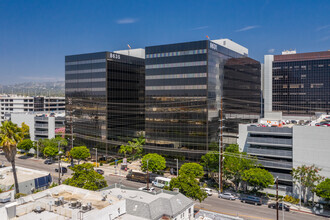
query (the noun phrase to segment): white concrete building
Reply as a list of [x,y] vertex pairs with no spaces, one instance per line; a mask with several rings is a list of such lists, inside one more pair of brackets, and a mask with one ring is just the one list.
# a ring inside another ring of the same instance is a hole
[[115,219],[128,220],[134,219],[141,220],[153,219],[158,220],[163,219],[190,220],[194,219],[193,214],[194,203],[189,199],[179,193],[169,192],[149,193],[131,189],[111,187],[103,191],[91,191],[62,184],[59,186],[45,190],[41,192],[17,199],[16,202],[7,203],[2,207],[0,207],[0,213],[1,219],[6,220],[14,218],[18,220],[63,220],[67,219],[102,220],[111,220]]
[[41,112],[45,111],[48,112],[52,112],[65,111],[65,97],[46,97],[20,96],[8,94],[2,94],[0,97],[0,123],[8,119],[9,113],[24,112]]
[[248,56],[248,49],[245,47],[229,39],[226,38],[224,39],[210,40],[213,42],[224,47],[236,52],[245,56]]
[[[48,188],[48,187],[52,181],[51,175],[47,172],[30,169],[25,168],[17,166],[16,166],[18,181],[19,189],[20,193],[29,194],[33,193],[36,190],[42,190]],[[0,187],[3,191],[7,191],[11,189],[15,182],[14,181],[13,173],[12,171],[12,167],[3,167],[5,168],[0,168]]]
[[41,113],[29,112],[18,112],[14,113],[10,113],[10,117],[7,118],[12,121],[14,123],[20,126],[23,122],[30,127],[30,139],[33,141],[37,141],[40,139],[50,139],[55,137],[55,133],[56,129],[62,128],[65,127],[65,114],[64,112],[58,113],[45,113],[39,112]]

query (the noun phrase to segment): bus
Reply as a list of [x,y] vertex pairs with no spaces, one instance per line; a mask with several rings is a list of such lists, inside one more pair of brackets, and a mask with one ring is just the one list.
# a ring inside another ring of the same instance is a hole
[[154,181],[152,182],[153,186],[155,186],[161,188],[166,187],[164,186],[169,186],[171,179],[163,177],[156,177]]

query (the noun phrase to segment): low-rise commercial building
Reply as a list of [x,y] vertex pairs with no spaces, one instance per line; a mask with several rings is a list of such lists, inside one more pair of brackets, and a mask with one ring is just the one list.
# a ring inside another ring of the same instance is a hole
[[37,141],[40,139],[50,139],[55,137],[56,131],[57,129],[64,128],[65,126],[65,114],[64,112],[56,113],[41,113],[43,112],[37,113],[33,112],[27,113],[22,112],[18,113],[11,113],[9,119],[10,120],[14,123],[20,126],[23,122],[27,125],[29,126],[30,132],[30,139],[33,141]]
[[[18,182],[20,193],[26,194],[30,194],[34,192],[36,190],[42,190],[48,188],[48,187],[52,181],[51,175],[47,172],[30,169],[25,168],[16,166],[18,181]],[[0,169],[0,186],[1,190],[6,191],[10,190],[12,188],[16,188],[12,186],[15,184],[12,169],[12,167],[6,167]]]

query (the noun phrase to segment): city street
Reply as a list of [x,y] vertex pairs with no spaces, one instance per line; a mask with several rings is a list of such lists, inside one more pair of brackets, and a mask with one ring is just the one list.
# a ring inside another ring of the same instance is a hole
[[[213,194],[201,203],[196,202],[196,207],[215,212],[241,217],[245,219],[262,219],[269,220],[276,219],[276,210],[270,209],[265,205],[260,206],[256,206],[242,203],[238,200],[234,201],[230,201],[218,198],[217,194]],[[16,161],[16,165],[23,167],[50,172],[55,183],[58,179],[58,173],[55,172],[55,168],[59,167],[57,163],[49,165],[44,164],[42,159],[38,160],[34,159],[20,159],[17,156]],[[131,181],[127,181],[125,177],[115,175],[105,172],[104,176],[108,183],[108,185],[116,183],[121,183],[126,186],[131,187],[138,188],[146,185],[145,184]],[[305,214],[296,212],[285,212],[284,215],[286,220],[311,220],[326,219],[326,218],[313,215],[309,214]],[[0,164],[2,160],[6,166],[11,166],[6,160],[4,155],[0,155]],[[69,168],[67,173],[60,177],[64,179],[71,176],[72,171]],[[279,211],[279,219],[283,219],[282,216],[283,211]]]

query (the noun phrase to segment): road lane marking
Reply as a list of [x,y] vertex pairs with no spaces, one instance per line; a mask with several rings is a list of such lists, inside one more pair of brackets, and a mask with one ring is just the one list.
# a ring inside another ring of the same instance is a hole
[[221,214],[229,215],[232,216],[245,217],[257,219],[266,220],[272,220],[274,219],[260,217],[254,216],[252,216],[237,214],[230,213],[215,211],[203,208],[199,208],[206,211],[215,212]]

